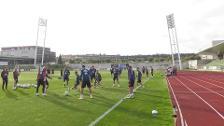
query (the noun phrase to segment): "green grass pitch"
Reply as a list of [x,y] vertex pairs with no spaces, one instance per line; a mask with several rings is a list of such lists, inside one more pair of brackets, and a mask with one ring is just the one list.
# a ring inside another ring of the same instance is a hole
[[[12,72],[10,72],[8,90],[4,91],[0,89],[0,126],[87,126],[115,104],[117,102],[122,98],[127,95],[128,91],[127,76],[127,72],[123,72],[120,79],[120,83],[121,87],[112,87],[112,78],[109,71],[101,72],[103,79],[103,88],[93,88],[93,99],[89,98],[87,89],[85,89],[84,100],[79,100],[79,91],[71,91],[69,96],[64,96],[65,89],[62,80],[58,79],[59,72],[54,73],[52,80],[49,80],[50,86],[46,97],[41,95],[41,86],[40,91],[40,96],[35,96],[35,88],[27,89],[17,89],[16,91],[12,90],[13,81],[12,80]],[[147,82],[147,77],[143,77],[143,82],[146,81],[145,88],[139,88],[136,93],[134,99],[126,99],[116,108],[99,122],[96,126],[169,126],[173,126],[172,110],[171,103],[168,93],[166,82],[163,76],[157,73],[154,78],[150,78]],[[24,84],[35,84],[36,72],[22,72],[19,78],[19,83]],[[74,80],[75,78],[73,70],[70,77],[70,87],[73,86]],[[157,109],[159,113],[157,117],[153,117],[150,112],[154,109]],[[0,82],[2,85],[2,79]]]

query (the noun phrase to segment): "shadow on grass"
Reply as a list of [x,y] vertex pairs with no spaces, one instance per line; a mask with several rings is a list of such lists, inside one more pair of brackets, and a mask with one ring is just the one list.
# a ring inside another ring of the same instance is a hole
[[119,92],[117,93],[127,92],[128,88],[120,88],[116,87],[113,87],[109,88],[102,88],[101,90],[109,92]]
[[3,91],[5,92],[6,97],[13,99],[18,100],[17,95],[16,95],[10,91],[8,90]]
[[88,100],[89,103],[102,106],[109,107],[110,107],[116,103],[117,102],[113,100],[103,96],[98,95],[94,95],[94,99]]
[[[28,93],[27,93],[22,90],[19,89],[15,91],[25,96],[28,96],[30,94]],[[26,88],[25,90],[27,90]]]
[[[73,105],[74,101],[67,99],[69,98],[63,97],[63,98],[60,96],[56,94],[50,94],[49,96],[45,97],[39,97],[42,99],[52,103],[63,108],[76,112],[82,112],[91,114],[92,112],[89,111],[84,109],[80,109],[74,106]],[[68,103],[73,103],[70,105],[66,104]]]

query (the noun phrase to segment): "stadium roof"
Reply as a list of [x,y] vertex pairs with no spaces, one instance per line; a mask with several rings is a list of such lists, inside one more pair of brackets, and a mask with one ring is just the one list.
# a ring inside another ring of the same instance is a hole
[[198,54],[217,54],[221,52],[222,53],[224,53],[224,41],[222,42],[221,42],[218,44],[206,49],[202,51],[198,52]]

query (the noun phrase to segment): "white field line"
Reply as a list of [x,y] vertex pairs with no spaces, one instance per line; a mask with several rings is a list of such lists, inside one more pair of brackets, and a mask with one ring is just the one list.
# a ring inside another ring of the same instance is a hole
[[224,116],[220,113],[211,105],[206,101],[199,95],[190,88],[187,86],[181,81],[177,78],[174,78],[177,80],[186,88],[194,94],[205,103],[212,109],[224,120]]
[[185,126],[188,126],[186,119],[185,121]]
[[214,84],[200,79],[193,77],[190,78],[194,78],[200,81],[211,84],[212,85],[213,85],[222,89],[224,89],[224,87],[219,86]]
[[209,91],[220,96],[224,98],[224,96],[221,94],[220,94],[217,92],[213,90],[203,86],[191,80],[184,77],[184,79],[185,79],[203,88],[208,90]]
[[[122,98],[115,104],[100,116],[95,120],[90,123],[89,126],[94,126],[102,119],[113,110],[124,101],[124,99],[129,95],[126,95],[126,96]],[[135,91],[142,86],[140,86],[140,85],[133,90]],[[148,79],[143,83],[144,85],[148,80]]]
[[[166,78],[167,81],[173,95],[175,101],[177,105],[178,111],[180,115],[181,122],[181,126],[186,126],[184,124],[183,115],[178,101],[175,94],[174,93],[173,89],[168,79]],[[169,91],[169,88],[168,89]]]

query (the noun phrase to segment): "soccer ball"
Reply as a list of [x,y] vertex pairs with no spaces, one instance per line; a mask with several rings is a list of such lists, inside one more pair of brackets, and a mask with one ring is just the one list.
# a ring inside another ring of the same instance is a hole
[[69,91],[65,91],[64,95],[67,96],[69,95]]
[[152,116],[154,117],[158,115],[158,111],[156,110],[152,110]]

